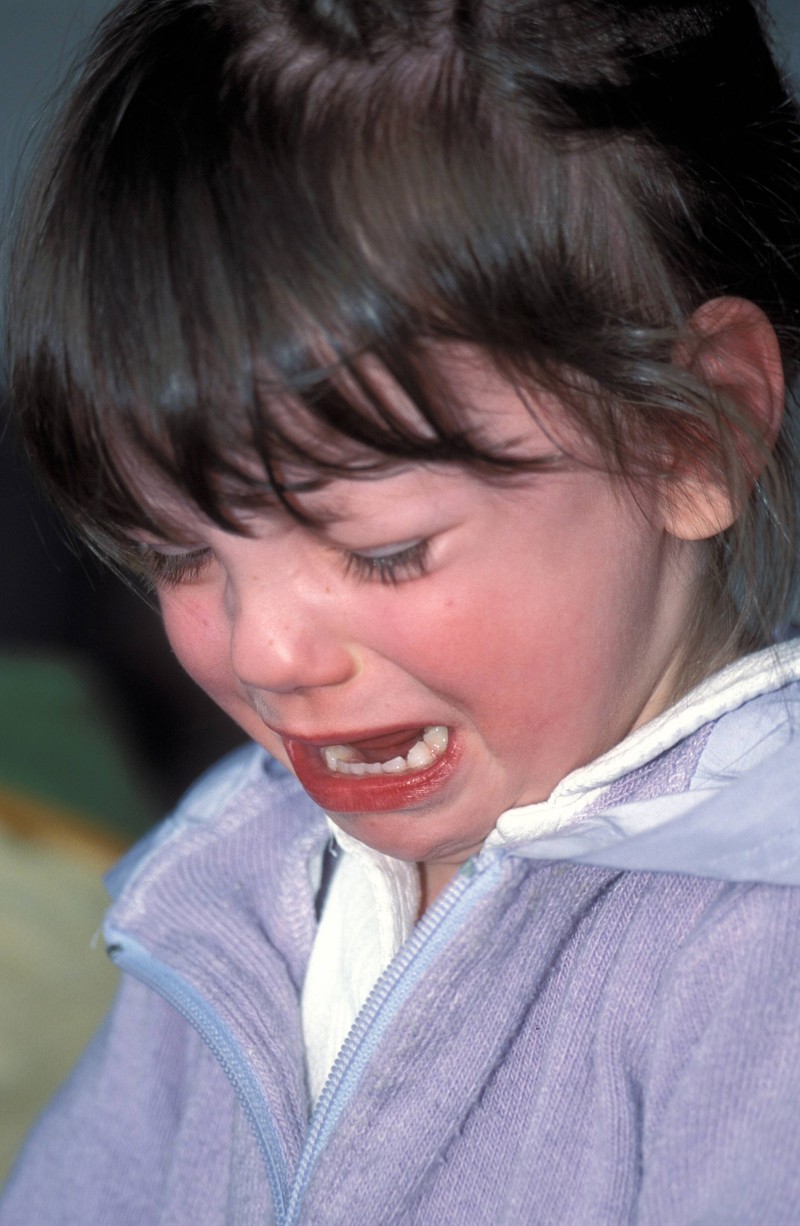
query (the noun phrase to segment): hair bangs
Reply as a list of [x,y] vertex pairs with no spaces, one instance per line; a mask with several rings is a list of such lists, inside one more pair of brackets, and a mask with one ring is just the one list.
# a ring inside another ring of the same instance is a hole
[[[340,108],[301,143],[286,130],[304,114],[297,98],[292,104],[228,71],[231,49],[209,14],[206,46],[198,38],[198,11],[176,3],[157,38],[137,46],[137,11],[99,40],[93,72],[83,81],[62,122],[69,137],[41,164],[35,224],[23,232],[16,259],[15,318],[37,325],[12,327],[17,402],[29,433],[45,431],[59,501],[82,522],[133,527],[142,518],[141,489],[125,459],[128,450],[215,519],[225,519],[224,499],[247,496],[242,457],[256,457],[275,488],[282,465],[299,465],[330,475],[395,459],[484,459],[469,444],[456,412],[430,396],[418,342],[428,336],[491,340],[461,309],[464,286],[452,274],[454,250],[466,253],[470,242],[430,186],[440,147],[408,159],[401,193],[395,155],[376,173],[381,141],[359,135]],[[485,290],[474,258],[470,273],[475,297]],[[379,381],[365,373],[366,358],[386,376]]]
[[[313,56],[284,58],[269,78],[245,73],[246,56],[216,9],[184,4],[165,5],[158,37],[142,38],[140,6],[129,4],[129,19],[110,27],[63,123],[71,137],[42,171],[43,220],[24,246],[15,293],[22,319],[34,317],[25,300],[49,303],[35,336],[14,338],[16,387],[47,388],[47,431],[63,429],[60,498],[114,520],[122,508],[98,483],[98,447],[114,421],[121,440],[209,513],[223,512],[213,492],[241,456],[257,456],[268,474],[290,461],[331,473],[387,457],[492,462],[473,445],[453,408],[427,395],[420,341],[467,341],[551,381],[565,366],[596,377],[599,330],[609,340],[608,294],[618,287],[616,317],[625,320],[632,299],[665,322],[655,290],[618,271],[652,266],[621,249],[629,229],[586,222],[582,179],[592,178],[595,197],[608,197],[604,216],[615,217],[607,157],[585,170],[574,148],[564,154],[523,128],[516,104],[489,111],[458,47],[437,47],[320,75]],[[390,384],[417,408],[416,425],[362,376],[366,355],[387,371]],[[604,282],[603,311],[597,309],[595,288]],[[116,490],[124,488],[122,474],[111,466]],[[604,380],[613,348],[605,343]]]
[[[736,409],[674,360],[694,310],[715,297],[737,293],[767,310],[793,375],[798,351],[798,279],[795,261],[800,193],[797,114],[773,67],[751,9],[737,0],[705,8],[684,1],[641,8],[594,0],[524,6],[415,0],[358,6],[359,20],[342,24],[341,7],[279,0],[124,0],[108,17],[42,160],[26,206],[12,277],[10,320],[13,396],[31,450],[41,458],[53,496],[92,539],[151,525],[158,508],[141,493],[143,470],[223,524],[234,508],[284,498],[288,471],[318,482],[399,462],[457,462],[497,474],[525,468],[526,459],[496,452],[436,363],[441,345],[474,346],[491,359],[535,412],[537,391],[552,392],[613,473],[667,475],[672,455],[703,453],[709,471],[736,478],[738,456],[723,456],[718,442],[736,422]],[[720,545],[720,584],[747,570],[746,590],[762,588],[759,541],[770,534],[787,575],[794,565],[794,443],[785,429],[748,510],[755,517],[762,491],[784,536],[762,514],[758,530],[743,519]],[[778,146],[787,149],[780,175],[773,174]]]

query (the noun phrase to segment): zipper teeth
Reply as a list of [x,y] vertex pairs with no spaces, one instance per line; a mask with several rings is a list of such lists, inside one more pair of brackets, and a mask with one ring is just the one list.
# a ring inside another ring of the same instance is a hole
[[[285,1222],[286,1202],[283,1186],[286,1182],[285,1166],[282,1172],[264,1134],[265,1129],[240,1077],[223,1044],[218,1041],[213,1028],[206,1024],[202,1008],[191,999],[190,993],[179,988],[171,989],[158,973],[150,974],[148,964],[152,959],[155,969],[162,965],[143,950],[143,957],[123,938],[113,940],[108,946],[108,953],[121,970],[131,974],[160,995],[198,1032],[216,1059],[229,1081],[255,1132],[266,1167],[275,1210],[276,1226],[281,1226]],[[276,1129],[268,1117],[266,1128],[273,1133],[278,1150],[280,1145]]]
[[399,952],[371,990],[329,1072],[316,1106],[294,1177],[286,1218],[286,1226],[295,1222],[308,1180],[318,1157],[318,1142],[324,1131],[333,1105],[354,1057],[390,995],[423,948],[455,909],[476,879],[505,858],[504,852],[500,851],[491,856],[468,862],[457,878],[418,923],[411,938]]
[[276,1162],[264,1135],[263,1123],[258,1113],[245,1095],[240,1093],[236,1071],[227,1054],[221,1046],[216,1043],[211,1035],[201,1029],[201,1018],[188,1008],[185,1012],[177,1003],[176,1006],[186,1019],[201,1033],[234,1089],[256,1133],[261,1151],[265,1161],[278,1223],[283,1220],[286,1208],[285,1199],[279,1172],[276,1168]]

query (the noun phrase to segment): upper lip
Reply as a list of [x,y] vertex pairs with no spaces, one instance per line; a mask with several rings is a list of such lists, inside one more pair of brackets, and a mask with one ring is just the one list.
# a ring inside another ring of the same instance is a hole
[[302,735],[269,724],[270,729],[284,741],[295,741],[305,744],[320,747],[335,745],[357,745],[359,741],[373,741],[381,737],[388,737],[405,732],[410,732],[436,726],[446,726],[431,721],[421,722],[402,721],[395,724],[380,727],[347,731],[337,731],[316,736]]

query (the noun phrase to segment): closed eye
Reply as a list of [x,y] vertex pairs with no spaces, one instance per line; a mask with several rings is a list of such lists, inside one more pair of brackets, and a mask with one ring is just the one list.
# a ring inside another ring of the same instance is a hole
[[199,578],[212,559],[212,551],[204,547],[184,550],[170,547],[138,543],[135,547],[136,568],[146,581],[154,587],[170,587],[185,583],[189,583]]
[[344,551],[344,563],[346,573],[361,581],[377,581],[384,584],[396,585],[406,580],[423,576],[428,572],[430,539],[424,538],[419,540],[394,546],[358,551],[352,550]]

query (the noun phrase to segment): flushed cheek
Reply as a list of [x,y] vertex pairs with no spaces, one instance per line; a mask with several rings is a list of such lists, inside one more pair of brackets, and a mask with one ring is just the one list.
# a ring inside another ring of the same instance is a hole
[[162,593],[160,598],[161,610],[166,633],[175,654],[185,670],[206,694],[254,738],[263,742],[264,725],[253,710],[231,667],[230,658],[230,638],[227,622],[216,614],[212,605],[200,589],[195,593],[182,588]]
[[468,565],[462,582],[456,586],[448,575],[447,594],[437,597],[435,576],[393,616],[389,608],[381,619],[382,637],[377,650],[432,690],[455,697],[461,694],[465,702],[478,701],[499,711],[516,707],[521,691],[532,698],[541,687],[549,688],[564,667],[564,645],[573,640],[581,615],[574,600],[561,603],[558,592],[536,591],[536,584],[511,580],[506,569],[501,574],[488,570],[476,587],[473,567]]
[[229,664],[228,636],[212,609],[208,600],[186,588],[178,588],[160,593],[160,605],[165,631],[175,654],[189,675],[205,690],[216,697],[223,694],[228,684]]
[[[540,555],[530,574],[489,571],[478,592],[469,580],[442,600],[414,603],[412,623],[430,627],[430,633],[410,638],[400,622],[391,627],[395,661],[462,714],[468,734],[476,736],[498,770],[509,772],[509,785],[527,790],[516,802],[540,800],[565,772],[604,749],[612,728],[623,732],[636,698],[617,690],[629,628],[620,623],[616,576],[596,572],[596,583],[579,598],[561,567]],[[597,564],[582,554],[578,561],[590,572]]]

